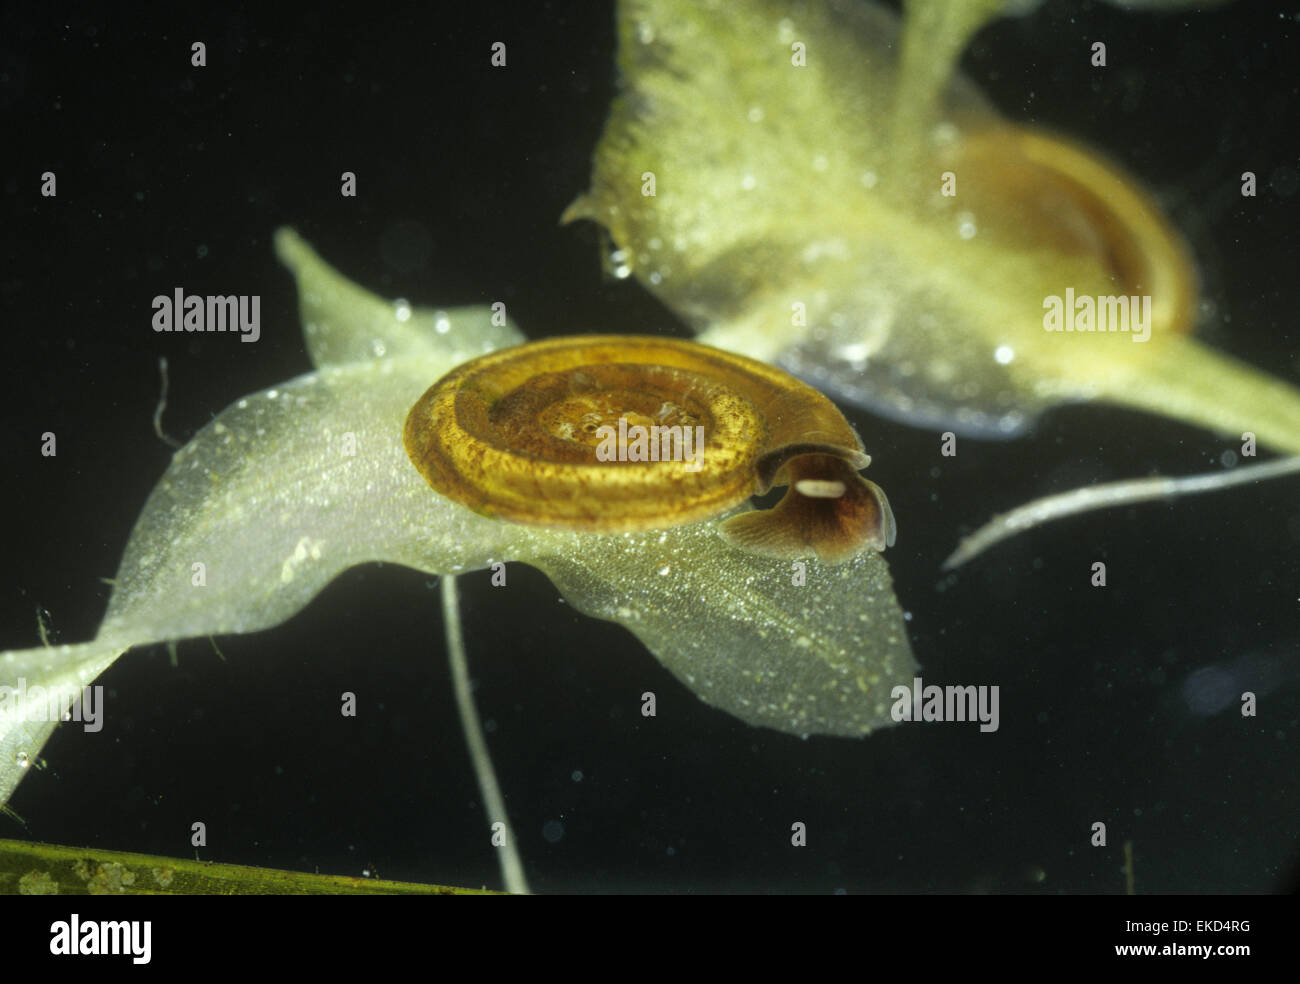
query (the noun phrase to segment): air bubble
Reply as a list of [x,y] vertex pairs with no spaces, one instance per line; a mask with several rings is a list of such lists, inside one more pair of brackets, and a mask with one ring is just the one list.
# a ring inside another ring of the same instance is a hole
[[629,252],[625,249],[619,249],[610,253],[608,262],[611,275],[616,279],[625,279],[631,275],[631,267],[629,263]]
[[549,820],[543,825],[542,832],[543,839],[552,844],[557,843],[564,837],[564,826],[562,822],[558,820]]

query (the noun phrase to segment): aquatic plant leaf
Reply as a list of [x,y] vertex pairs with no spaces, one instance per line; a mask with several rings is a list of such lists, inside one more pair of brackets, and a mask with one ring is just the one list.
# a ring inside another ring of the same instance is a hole
[[[281,623],[301,609],[340,572],[356,564],[383,560],[439,575],[483,568],[497,561],[523,560],[549,572],[575,608],[624,624],[699,695],[749,722],[796,733],[860,734],[890,723],[885,696],[893,683],[909,682],[914,666],[885,563],[875,552],[837,569],[808,561],[806,586],[792,586],[790,562],[752,557],[728,545],[716,532],[716,521],[635,536],[551,532],[484,518],[434,493],[406,457],[401,438],[405,415],[426,387],[481,346],[521,340],[516,332],[491,331],[481,310],[436,316],[398,317],[392,306],[350,285],[293,236],[282,233],[276,241],[303,284],[304,322],[314,326],[313,354],[322,368],[235,402],[179,450],[149,498],[127,545],[103,623],[93,643],[0,653],[1,685],[58,685],[73,694],[131,646],[189,637],[257,631]],[[34,705],[0,705],[0,802],[7,799],[53,728],[51,722],[26,720]]]
[[[1020,7],[993,2],[909,3],[901,43],[894,16],[868,3],[779,3],[762,0],[715,5],[679,0],[623,0],[619,6],[619,66],[624,83],[594,157],[591,187],[565,214],[602,223],[613,241],[615,273],[635,276],[701,333],[699,340],[778,363],[835,395],[914,423],[983,435],[1014,435],[1048,407],[1072,401],[1109,400],[1225,432],[1255,431],[1262,444],[1300,452],[1300,391],[1209,350],[1186,335],[1195,321],[1196,277],[1185,246],[1145,192],[1113,165],[1068,141],[1002,120],[953,69],[961,48],[982,20]],[[1146,331],[1046,331],[1050,299],[1116,297],[1150,297]]]
[[0,652],[0,688],[11,688],[0,692],[0,805],[5,804],[20,780],[29,772],[41,768],[40,750],[50,738],[56,726],[69,713],[78,695],[126,649],[107,639],[85,643]]
[[729,546],[717,533],[717,520],[663,531],[604,538],[613,541],[594,563],[577,542],[562,552],[544,552],[527,559],[547,574],[571,603],[588,614],[624,624],[690,689],[704,700],[749,723],[795,734],[861,735],[892,724],[889,692],[894,685],[910,683],[917,669],[883,554],[870,550],[838,568],[809,558],[804,586],[793,585],[791,562],[764,557]]
[[417,307],[380,298],[341,276],[291,229],[281,228],[273,237],[278,258],[293,271],[299,289],[301,322],[308,355],[317,369],[380,359],[411,359],[428,361],[430,369],[443,365],[452,366],[484,353],[522,343],[526,339],[510,319],[494,315],[492,309],[480,306],[439,309]]
[[[104,620],[93,643],[0,652],[0,685],[14,688],[7,702],[0,701],[0,802],[5,801],[28,768],[77,693],[130,646],[209,634],[252,631],[278,624],[296,612],[341,571],[361,561],[385,560],[454,571],[482,565],[508,538],[491,523],[431,495],[409,466],[399,440],[406,409],[432,380],[483,344],[485,314],[468,310],[441,332],[432,313],[411,318],[417,330],[398,320],[392,305],[353,289],[290,235],[279,239],[300,262],[305,281],[304,307],[313,307],[324,359],[362,356],[376,336],[409,355],[330,367],[242,399],[215,418],[178,452],[148,500],[124,552]],[[37,686],[56,692],[56,715],[43,709],[48,698]],[[348,324],[365,345],[346,342]]]
[[0,893],[16,895],[325,895],[466,895],[499,894],[485,890],[371,878],[311,873],[226,864],[190,859],[0,839]]

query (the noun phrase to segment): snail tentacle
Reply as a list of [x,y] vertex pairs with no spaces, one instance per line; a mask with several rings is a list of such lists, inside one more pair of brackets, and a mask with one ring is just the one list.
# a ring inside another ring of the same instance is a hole
[[744,513],[722,521],[719,533],[733,545],[755,552],[792,559],[813,554],[827,563],[840,564],[868,549],[881,551],[894,545],[897,527],[886,495],[876,484],[859,476],[844,459],[828,456],[805,456],[790,463],[793,479],[783,499],[772,509]]

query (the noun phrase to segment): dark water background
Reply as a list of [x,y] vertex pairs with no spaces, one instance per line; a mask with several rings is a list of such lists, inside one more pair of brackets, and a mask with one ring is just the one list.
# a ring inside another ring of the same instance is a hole
[[[1133,412],[1081,407],[1051,413],[1029,439],[1004,444],[964,441],[957,459],[939,458],[937,435],[852,413],[899,519],[899,544],[888,556],[924,677],[1001,686],[1001,730],[988,736],[962,725],[896,727],[865,740],[799,739],[748,727],[695,701],[623,628],[576,615],[538,572],[512,565],[504,591],[479,572],[461,580],[478,699],[533,887],[542,891],[877,891],[1123,892],[1122,842],[1133,841],[1139,892],[1274,892],[1295,884],[1300,829],[1300,508],[1295,481],[1080,517],[1011,541],[952,578],[937,569],[962,532],[1029,497],[1094,481],[1211,469],[1231,441]],[[171,363],[167,430],[184,440],[238,397],[308,371],[291,279],[271,255],[271,231],[290,223],[351,279],[383,295],[443,306],[502,300],[530,336],[592,331],[686,332],[635,284],[602,282],[593,228],[557,228],[559,212],[582,189],[614,86],[612,10],[604,3],[484,4],[309,12],[251,3],[193,16],[168,8],[65,16],[7,6],[0,19],[4,458],[0,646],[35,645],[35,605],[49,609],[56,642],[90,639],[131,527],[172,452],[151,433],[161,354]],[[131,652],[107,673],[108,723],[98,736],[62,728],[11,802],[28,826],[0,815],[0,836],[192,857],[190,823],[208,824],[207,860],[458,884],[498,884],[496,862],[452,703],[434,580],[401,568],[372,566],[348,572],[286,626],[249,636],[182,642],[176,670],[161,645]],[[1204,331],[1220,347],[1300,384],[1297,266],[1297,5],[1248,1],[1207,12],[1160,16],[1054,2],[1032,17],[986,28],[963,63],[1009,117],[1046,124],[1107,151],[1154,187],[1195,246],[1214,307]],[[263,340],[153,333],[150,300],[179,286],[192,293],[261,294]],[[1086,64],[1091,40],[1107,41],[1111,68],[1099,73]],[[1241,719],[1233,694],[1259,689],[1259,717]],[[642,721],[636,699],[646,689],[660,694],[658,720]],[[340,720],[339,693],[359,694],[360,718]],[[58,172],[58,200],[38,197],[39,173]],[[338,197],[341,171],[359,174],[359,199]],[[1107,562],[1110,588],[1088,587],[1089,564]],[[1259,174],[1259,198],[1239,198],[1241,171]],[[488,68],[488,47],[506,41],[509,69]],[[209,68],[189,67],[191,41],[207,42]],[[1108,823],[1110,847],[1089,847],[1090,824]],[[39,457],[39,434],[58,433],[58,458]],[[792,822],[808,824],[809,847],[789,847]]]

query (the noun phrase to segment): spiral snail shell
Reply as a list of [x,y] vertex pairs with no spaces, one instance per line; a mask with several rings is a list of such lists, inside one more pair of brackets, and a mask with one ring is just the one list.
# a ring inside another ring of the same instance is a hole
[[870,463],[852,426],[828,398],[791,376],[764,363],[688,341],[638,336],[576,336],[549,339],[502,350],[466,362],[439,380],[417,401],[406,419],[403,437],[408,458],[435,491],[483,515],[516,523],[557,529],[609,533],[664,528],[705,520],[775,486],[791,487],[775,508],[732,516],[720,525],[722,535],[741,548],[781,557],[815,554],[831,563],[842,563],[866,549],[882,550],[894,542],[895,524],[885,493],[856,473]]
[[962,174],[963,194],[978,205],[981,222],[1005,244],[1066,256],[1090,256],[1100,265],[1116,293],[1152,295],[1154,333],[1188,333],[1195,325],[1199,287],[1195,266],[1184,240],[1151,199],[1133,180],[1100,155],[1066,139],[1025,127],[1004,124],[966,135],[951,166]]

